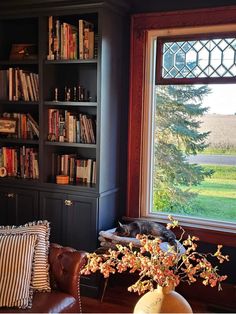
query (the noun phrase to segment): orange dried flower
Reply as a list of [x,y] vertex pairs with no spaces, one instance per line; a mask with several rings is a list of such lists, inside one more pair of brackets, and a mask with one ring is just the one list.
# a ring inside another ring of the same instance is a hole
[[[137,237],[140,241],[141,247],[137,250],[131,243],[127,246],[117,245],[115,250],[109,249],[108,254],[87,253],[88,262],[82,270],[82,274],[88,275],[92,272],[100,271],[106,278],[115,273],[116,271],[120,273],[127,271],[131,273],[139,272],[139,279],[127,290],[141,294],[149,290],[153,290],[157,285],[164,286],[171,286],[175,287],[182,281],[186,281],[190,284],[196,282],[198,277],[203,279],[201,283],[213,287],[218,286],[219,291],[221,287],[220,283],[227,278],[227,275],[218,275],[218,268],[213,266],[207,258],[209,256],[217,259],[220,264],[229,260],[229,256],[221,254],[222,245],[218,245],[215,253],[201,253],[197,252],[197,245],[195,241],[200,241],[197,237],[189,235],[182,243],[184,247],[185,251],[181,253],[178,249],[178,245],[176,252],[171,246],[167,251],[163,251],[160,245],[161,241],[158,238],[150,240],[147,235],[138,235]],[[173,228],[178,227],[183,231],[180,241],[183,237],[185,231],[179,224],[177,220],[170,216],[170,222],[167,228]]]

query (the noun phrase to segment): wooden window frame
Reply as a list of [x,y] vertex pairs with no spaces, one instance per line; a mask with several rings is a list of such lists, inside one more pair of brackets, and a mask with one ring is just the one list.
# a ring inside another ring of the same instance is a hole
[[[147,44],[148,32],[155,30],[170,30],[172,38],[175,36],[175,30],[179,28],[190,28],[195,27],[197,32],[197,28],[211,27],[215,27],[217,33],[217,26],[223,32],[222,28],[226,27],[226,33],[232,26],[236,24],[236,6],[229,7],[224,7],[207,9],[189,10],[169,12],[141,14],[133,15],[131,21],[131,50],[130,61],[130,100],[129,113],[128,164],[127,193],[127,209],[126,216],[132,218],[137,218],[141,217],[141,192],[142,164],[142,120],[145,113],[144,109],[145,89],[145,64],[147,49]],[[236,246],[235,240],[236,234],[232,238],[232,234],[226,231],[212,230],[207,230],[207,235],[211,234],[207,241],[213,243],[219,238],[226,244]],[[201,235],[205,232],[196,225],[195,232],[199,231]]]

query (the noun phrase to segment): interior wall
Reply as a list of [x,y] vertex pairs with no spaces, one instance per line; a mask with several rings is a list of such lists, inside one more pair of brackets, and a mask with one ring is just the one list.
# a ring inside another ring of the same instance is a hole
[[234,5],[236,4],[236,0],[213,0],[215,1],[209,0],[183,0],[179,1],[175,0],[160,1],[154,0],[129,0],[131,5],[130,9],[132,14],[133,13],[139,13],[159,11],[171,11],[189,9],[195,9],[221,6]]
[[101,4],[104,2],[110,3],[111,5],[115,4],[117,7],[121,7],[125,9],[126,10],[128,10],[130,6],[130,0],[106,0],[102,1],[98,0],[0,0],[0,9],[12,9],[14,10],[24,8],[40,8],[44,8],[52,6],[63,6],[76,5],[87,4],[85,5],[92,4],[97,4],[95,3]]
[[[125,6],[130,7],[130,14],[139,13],[144,13],[158,11],[172,11],[188,9],[192,9],[212,7],[223,6],[236,5],[236,0],[189,0],[183,0],[179,1],[173,0],[162,1],[154,0],[104,0],[111,3],[116,3],[119,5],[123,2]],[[0,8],[5,9],[3,8],[14,7],[14,8],[23,7],[29,5],[36,7],[43,5],[45,6],[65,4],[77,4],[102,2],[98,0],[20,0],[0,0]]]

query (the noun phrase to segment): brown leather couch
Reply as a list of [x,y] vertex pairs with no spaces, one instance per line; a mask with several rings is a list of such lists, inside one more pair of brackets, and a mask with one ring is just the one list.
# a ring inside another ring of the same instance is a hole
[[80,295],[80,269],[86,262],[86,253],[82,251],[77,251],[74,249],[67,247],[63,247],[57,244],[51,244],[49,252],[50,276],[52,291],[50,292],[36,292],[33,297],[32,308],[28,309],[4,308],[0,308],[0,313],[82,313]]

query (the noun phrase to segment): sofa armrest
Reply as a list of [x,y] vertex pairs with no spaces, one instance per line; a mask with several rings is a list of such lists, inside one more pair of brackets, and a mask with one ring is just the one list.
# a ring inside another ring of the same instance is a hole
[[49,254],[50,274],[53,282],[57,289],[71,295],[80,301],[80,272],[81,268],[85,265],[86,261],[86,252],[82,251],[78,251],[72,248],[68,247],[63,247],[57,244],[53,243],[50,246]]

